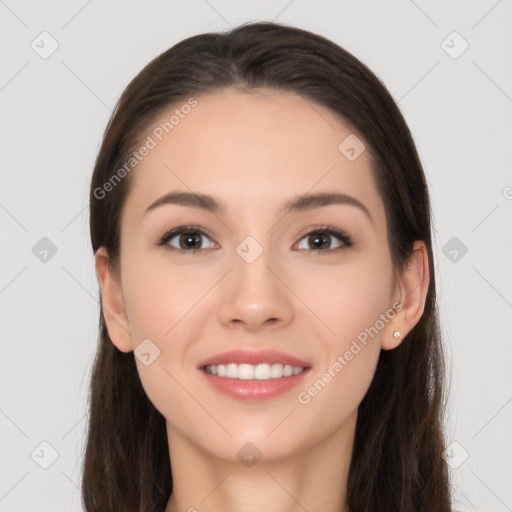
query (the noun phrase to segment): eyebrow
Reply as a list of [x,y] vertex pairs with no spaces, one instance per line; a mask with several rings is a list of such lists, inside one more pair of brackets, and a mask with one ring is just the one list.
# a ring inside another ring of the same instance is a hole
[[[281,210],[281,214],[285,215],[292,212],[298,212],[336,204],[353,206],[358,208],[363,211],[370,221],[373,222],[372,216],[366,206],[354,197],[340,193],[317,193],[298,196],[287,202]],[[197,193],[177,192],[171,192],[157,199],[148,207],[144,213],[145,216],[148,212],[164,205],[177,205],[201,209],[216,214],[221,214],[225,212],[225,208],[222,203],[211,196]]]

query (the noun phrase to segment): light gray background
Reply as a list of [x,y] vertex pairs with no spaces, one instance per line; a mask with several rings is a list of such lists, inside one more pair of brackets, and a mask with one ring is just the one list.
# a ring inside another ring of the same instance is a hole
[[[88,187],[94,161],[107,120],[123,88],[147,62],[178,41],[198,33],[223,30],[248,20],[274,20],[308,29],[333,39],[368,65],[387,84],[412,130],[429,182],[435,218],[435,257],[443,331],[453,374],[447,439],[454,443],[448,456],[453,472],[456,510],[512,511],[512,388],[510,375],[512,312],[512,233],[510,226],[512,207],[512,69],[511,0],[354,2],[196,0],[188,2],[67,1],[51,2],[0,0],[0,37],[2,52],[0,75],[1,137],[2,142],[0,203],[1,243],[0,306],[0,511],[81,511],[79,490],[89,372],[97,343],[98,293],[88,229]],[[57,253],[42,263],[32,249],[45,236],[57,247]],[[58,42],[57,50],[44,60],[30,44],[49,49],[50,39],[40,40],[45,30]],[[456,248],[446,245],[454,236],[467,247],[466,255]],[[453,58],[464,46],[451,32],[457,31],[470,46],[459,57]],[[54,449],[59,457],[45,470],[41,466],[51,462]]]

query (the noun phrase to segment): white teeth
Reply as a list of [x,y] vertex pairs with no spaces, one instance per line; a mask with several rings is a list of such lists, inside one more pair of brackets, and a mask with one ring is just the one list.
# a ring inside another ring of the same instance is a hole
[[[260,364],[255,367],[254,374],[254,378],[260,380],[269,380],[271,377],[271,372],[270,365],[268,364]],[[252,365],[248,365],[246,366],[250,366]]]
[[231,363],[227,365],[226,366],[225,377],[230,378],[237,378],[238,376],[238,368],[236,364],[235,363]]
[[283,376],[284,376],[283,367],[283,365],[278,363],[271,365],[271,378],[279,378]]
[[207,365],[205,369],[207,373],[218,376],[243,380],[268,380],[277,378],[288,377],[302,373],[305,369],[302,367],[296,367],[288,365],[284,365],[277,363],[271,365],[266,363],[255,365],[230,363],[226,365]]

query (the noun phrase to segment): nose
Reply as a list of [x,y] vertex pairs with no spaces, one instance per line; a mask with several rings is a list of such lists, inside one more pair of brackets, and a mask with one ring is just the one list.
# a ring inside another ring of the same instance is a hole
[[266,250],[254,261],[250,263],[235,254],[233,261],[234,267],[224,281],[221,293],[221,301],[218,311],[219,320],[224,325],[230,328],[244,328],[248,331],[255,332],[262,329],[272,329],[285,326],[293,320],[294,314],[292,301],[293,293],[286,285],[287,281],[286,275],[275,262],[270,261]]

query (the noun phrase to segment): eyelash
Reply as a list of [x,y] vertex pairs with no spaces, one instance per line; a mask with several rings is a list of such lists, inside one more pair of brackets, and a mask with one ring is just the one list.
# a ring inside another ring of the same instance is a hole
[[[316,253],[324,253],[331,254],[346,250],[352,246],[353,242],[350,236],[345,232],[333,227],[324,225],[313,229],[304,235],[300,240],[317,233],[334,236],[340,240],[344,244],[336,249],[320,250],[322,249],[308,249],[309,252]],[[187,225],[183,226],[180,226],[167,232],[157,241],[155,245],[160,246],[166,245],[171,239],[177,235],[185,233],[199,234],[211,239],[211,238],[204,230],[197,226],[193,225]],[[180,249],[168,245],[167,248],[172,251],[182,254],[194,254],[203,250],[203,248],[199,249]]]

